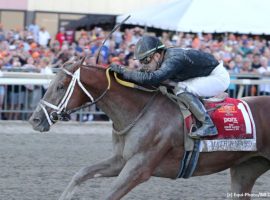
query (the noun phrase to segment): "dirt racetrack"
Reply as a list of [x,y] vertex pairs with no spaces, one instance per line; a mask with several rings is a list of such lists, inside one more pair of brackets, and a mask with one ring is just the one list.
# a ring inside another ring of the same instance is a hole
[[[28,123],[18,122],[12,122],[0,121],[0,200],[57,200],[75,172],[85,166],[93,164],[98,161],[109,156],[112,148],[111,141],[111,125],[102,123],[81,124],[71,123],[61,124],[53,128],[49,133],[43,134],[33,131]],[[207,176],[190,178],[186,180],[182,179],[174,180],[159,178],[152,178],[147,182],[140,185],[123,198],[125,200],[177,200],[181,199],[186,200],[230,199],[229,171],[227,170],[216,174]],[[110,186],[114,178],[103,178],[89,180],[79,188],[73,198],[75,200],[92,200],[100,199]],[[253,190],[254,199],[270,199],[270,177],[268,172],[258,180]]]

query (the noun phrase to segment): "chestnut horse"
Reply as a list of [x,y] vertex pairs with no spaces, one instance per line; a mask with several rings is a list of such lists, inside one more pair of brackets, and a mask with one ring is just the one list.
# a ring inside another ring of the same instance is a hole
[[[39,105],[29,120],[35,130],[42,131],[48,131],[51,125],[56,122],[58,117],[66,114],[66,112],[89,102],[89,98],[93,101],[98,101],[97,105],[108,115],[113,122],[113,152],[111,157],[93,165],[80,169],[74,176],[61,196],[60,200],[70,200],[76,188],[85,181],[89,179],[103,177],[117,177],[109,191],[103,198],[113,200],[120,199],[139,184],[146,181],[152,176],[175,179],[179,173],[180,163],[184,153],[184,134],[183,119],[179,107],[165,96],[160,93],[151,93],[125,87],[117,83],[112,74],[107,73],[107,78],[105,69],[95,66],[86,66],[79,62],[65,64],[54,78]],[[231,192],[239,194],[251,193],[252,188],[257,178],[270,168],[270,98],[265,96],[244,98],[250,107],[256,125],[257,139],[257,152],[215,152],[201,153],[193,176],[209,175],[230,168],[231,180]],[[107,91],[109,77],[111,79],[110,88]],[[249,199],[248,195],[242,198]]]

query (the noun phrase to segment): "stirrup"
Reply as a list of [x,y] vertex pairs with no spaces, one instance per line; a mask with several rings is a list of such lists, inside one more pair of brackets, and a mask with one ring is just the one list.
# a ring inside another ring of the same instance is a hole
[[190,135],[188,136],[194,139],[198,139],[206,137],[210,137],[218,135],[218,132],[216,127],[212,127],[207,129],[215,129],[215,131],[207,131],[209,132],[205,131],[207,134],[205,135],[197,135],[196,132],[197,131],[191,132],[187,135]]

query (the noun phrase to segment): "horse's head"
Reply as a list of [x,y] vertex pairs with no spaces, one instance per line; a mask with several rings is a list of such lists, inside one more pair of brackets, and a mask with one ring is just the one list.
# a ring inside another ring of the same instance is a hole
[[93,101],[93,97],[91,95],[84,86],[80,80],[80,68],[84,60],[84,59],[76,62],[74,61],[67,61],[61,69],[57,74],[51,83],[44,96],[41,100],[39,104],[29,120],[32,125],[34,129],[42,132],[49,131],[51,125],[57,122],[58,120],[67,121],[71,118],[69,115],[71,110],[78,107],[82,105],[90,99]]

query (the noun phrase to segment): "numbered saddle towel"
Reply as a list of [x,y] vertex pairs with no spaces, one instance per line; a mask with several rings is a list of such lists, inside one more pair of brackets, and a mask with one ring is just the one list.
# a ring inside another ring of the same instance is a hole
[[[224,151],[256,151],[256,130],[255,125],[252,114],[249,107],[247,103],[242,100],[230,98],[226,98],[224,101],[218,102],[204,101],[206,109],[211,111],[209,113],[218,130],[218,135],[213,137],[206,137],[201,140],[200,150],[201,152]],[[190,124],[191,117],[187,118],[186,125]]]

